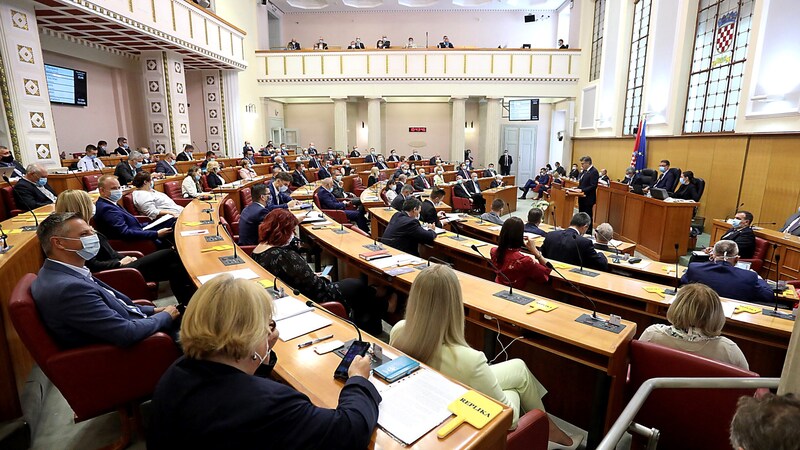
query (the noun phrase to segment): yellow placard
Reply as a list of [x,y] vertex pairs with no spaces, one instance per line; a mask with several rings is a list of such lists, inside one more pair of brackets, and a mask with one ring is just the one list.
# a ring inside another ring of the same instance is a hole
[[223,245],[219,245],[207,248],[201,250],[201,252],[222,251],[229,250],[233,249],[233,246],[229,244],[225,244]]
[[663,288],[651,286],[647,286],[642,288],[649,293],[654,293],[658,295],[663,298],[665,298],[665,292]]
[[449,405],[448,409],[456,416],[440,428],[437,434],[440,439],[447,437],[453,431],[466,421],[477,429],[481,429],[502,411],[502,406],[474,390],[470,390]]
[[12,229],[5,232],[8,234],[16,234],[21,233],[24,231],[21,229]]
[[270,288],[274,287],[274,283],[273,280],[263,279],[259,280],[258,279],[258,284],[265,288]]
[[535,301],[529,304],[530,307],[528,311],[526,311],[527,315],[537,311],[549,312],[559,307],[553,303],[542,300],[538,300],[540,301]]
[[34,221],[37,220],[32,217],[28,218],[24,217],[16,217],[12,219],[12,222],[36,222]]
[[571,267],[569,265],[552,261],[550,261],[554,268],[555,267],[557,269],[567,269]]
[[746,312],[747,313],[756,314],[762,311],[762,308],[749,305],[745,305],[739,304],[741,305],[737,305],[734,311],[734,314]]
[[201,225],[201,222],[197,221],[191,221],[187,222],[183,222],[183,225],[188,226],[197,226]]

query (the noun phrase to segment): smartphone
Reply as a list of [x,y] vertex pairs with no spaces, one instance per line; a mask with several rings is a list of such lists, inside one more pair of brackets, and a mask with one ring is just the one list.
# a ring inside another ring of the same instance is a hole
[[356,355],[365,356],[370,346],[368,342],[357,341],[353,341],[343,359],[336,369],[334,375],[334,379],[346,380],[349,378],[348,371],[351,364],[356,356]]
[[328,276],[331,271],[333,267],[332,265],[327,265],[322,271],[320,276]]

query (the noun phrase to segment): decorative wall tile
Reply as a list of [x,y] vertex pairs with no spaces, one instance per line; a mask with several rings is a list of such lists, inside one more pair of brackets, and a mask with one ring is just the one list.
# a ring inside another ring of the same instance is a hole
[[157,60],[153,59],[149,59],[147,60],[146,61],[146,69],[149,71],[153,71],[157,70],[158,67]]
[[44,117],[44,112],[30,112],[29,114],[31,126],[34,128],[38,128],[42,129],[46,128]]
[[183,83],[176,83],[176,89],[177,93],[182,94],[184,93],[184,87]]
[[216,82],[216,78],[213,76],[207,76],[206,79],[206,84],[209,85],[214,85]]
[[159,82],[157,81],[150,81],[148,84],[149,92],[154,93],[156,93],[160,91]]
[[219,128],[216,126],[213,126],[209,127],[209,133],[212,135],[218,135],[219,133]]
[[162,112],[162,103],[158,101],[154,102],[150,102],[150,109],[152,113],[158,113]]
[[220,151],[220,147],[221,149],[219,142],[213,142],[211,145],[211,147],[212,151],[216,152]]
[[31,64],[35,64],[33,49],[30,47],[17,44],[17,51],[18,57],[20,61]]
[[156,152],[160,153],[164,153],[166,150],[166,148],[164,144],[158,143],[155,146]]
[[208,112],[208,116],[210,119],[214,119],[218,118],[218,113],[216,109],[210,109]]
[[50,144],[36,144],[36,152],[38,159],[43,160],[51,159],[52,155],[51,156],[51,151]]
[[217,100],[217,98],[216,93],[208,93],[207,96],[207,100],[210,102],[216,102]]
[[174,69],[176,73],[181,73],[182,71],[182,66],[180,62],[175,62],[174,65]]
[[184,103],[178,103],[178,112],[182,114],[186,112],[186,107]]
[[183,122],[180,126],[181,134],[188,134],[188,125],[184,123]]
[[25,90],[25,94],[32,96],[41,96],[38,80],[23,78],[23,83]]
[[29,30],[27,16],[25,13],[21,12],[11,9],[11,15],[12,23],[13,27],[18,28],[24,30]]
[[153,133],[156,134],[164,134],[164,128],[163,123],[154,123],[153,126]]

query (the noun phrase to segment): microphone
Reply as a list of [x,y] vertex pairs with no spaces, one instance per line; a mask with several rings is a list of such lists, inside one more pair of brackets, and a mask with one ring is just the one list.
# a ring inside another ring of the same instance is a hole
[[775,276],[775,286],[773,291],[775,302],[774,308],[762,308],[762,315],[793,321],[796,319],[793,313],[785,313],[778,310],[779,302],[779,295],[780,289],[778,285],[780,273],[779,272],[778,265],[780,261],[780,255],[776,252],[778,245],[773,243],[773,245]]
[[569,271],[576,273],[587,276],[594,277],[600,274],[595,272],[583,269],[583,262],[582,257],[578,243],[578,237],[577,233],[572,235],[578,257],[579,258],[580,268],[574,268]]
[[221,221],[217,223],[216,230],[216,235],[212,236],[206,236],[205,238],[206,242],[214,242],[223,240],[223,239],[219,232],[220,225],[222,225],[222,221]]
[[[38,219],[34,211],[27,202],[28,201],[20,196],[20,201],[21,199],[23,204],[22,206],[26,208],[31,214],[35,222],[35,226],[23,226],[21,229],[24,231],[37,231],[39,223]],[[11,185],[9,178],[5,174],[1,176],[5,182]]]
[[[233,246],[233,256],[224,256],[217,258],[224,264],[222,265],[228,266],[242,264],[244,263],[244,260],[239,257],[238,258],[237,249],[238,246],[234,243]],[[224,223],[221,223],[227,234],[231,237],[231,234],[227,227]]]
[[622,260],[628,260],[629,256],[628,254],[623,254],[616,245],[615,245],[609,240],[607,244],[612,246],[615,250],[615,254],[612,256],[612,260],[617,264],[620,260],[620,255],[622,255]]
[[431,256],[428,260],[427,266],[430,267],[431,260],[432,261],[436,263],[446,265],[452,268],[454,264],[445,261],[441,259]]
[[576,319],[576,322],[615,333],[618,333],[626,327],[620,323],[619,324],[620,317],[610,313],[610,320],[605,319],[597,316],[597,312],[596,303],[589,297],[576,285],[570,280],[565,277],[548,261],[546,265],[552,270],[554,271],[588,302],[592,305],[592,314],[583,314]]
[[[271,289],[276,298],[281,298],[285,296],[285,291],[282,287],[278,289],[278,285],[277,283],[279,280],[278,276],[274,276],[273,283],[273,288]],[[297,289],[292,287],[292,292],[294,296],[298,296],[302,293]]]
[[759,222],[751,224],[751,228],[752,226],[767,225],[775,225],[778,223],[776,222]]
[[528,297],[513,293],[513,284],[509,278],[488,258],[483,255],[475,244],[472,244],[470,248],[479,254],[494,270],[498,274],[502,276],[509,286],[508,292],[503,290],[492,295],[521,305],[525,305],[532,302],[534,300]]
[[678,275],[679,261],[679,257],[678,253],[679,249],[679,243],[676,242],[674,245],[675,254],[676,258],[675,267],[675,289],[666,289],[664,293],[670,295],[676,295],[677,293],[680,281],[680,277]]
[[465,238],[460,236],[460,225],[458,225],[458,221],[452,221],[454,222],[450,222],[452,226],[456,232],[456,236],[450,236],[450,240],[451,239],[458,241],[462,241],[467,239]]
[[7,235],[3,229],[1,223],[0,226],[0,240],[2,240],[2,245],[0,248],[0,254],[4,254],[8,252],[12,247],[7,244]]
[[357,342],[363,342],[362,336],[359,327],[355,323],[348,319],[343,318],[314,303],[312,300],[306,301],[306,306],[312,307],[331,315],[341,320],[346,322],[354,327],[357,332],[358,338]]

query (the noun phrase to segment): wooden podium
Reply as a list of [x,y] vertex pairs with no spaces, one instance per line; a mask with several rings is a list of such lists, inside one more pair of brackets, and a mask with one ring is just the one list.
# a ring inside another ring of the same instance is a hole
[[571,182],[566,186],[552,184],[550,191],[550,210],[546,212],[545,223],[563,228],[568,227],[570,222],[578,207],[578,198],[584,195],[581,193],[572,193],[566,190],[571,184],[577,186],[577,183]]
[[668,202],[637,194],[628,191],[628,186],[622,183],[612,182],[610,187],[599,186],[597,190],[597,202],[595,206],[594,221],[595,225],[605,222],[611,224],[615,232],[637,244],[637,250],[649,258],[665,262],[675,262],[677,258],[674,245],[678,244],[677,256],[687,254],[689,234],[694,209],[700,203]]

